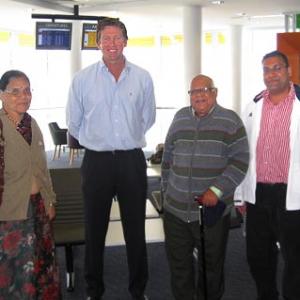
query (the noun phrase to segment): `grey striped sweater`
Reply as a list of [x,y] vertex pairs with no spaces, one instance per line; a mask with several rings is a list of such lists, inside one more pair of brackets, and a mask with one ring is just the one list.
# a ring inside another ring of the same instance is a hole
[[194,201],[194,197],[203,193],[211,186],[215,186],[224,193],[220,200],[225,202],[228,205],[232,205],[234,191],[243,179],[248,167],[249,155],[248,142],[245,129],[241,120],[235,112],[224,108],[217,104],[207,116],[200,118],[195,116],[191,107],[184,107],[177,112],[169,129],[166,139],[162,162],[162,188],[164,196],[164,209],[187,222],[198,220],[198,206]]

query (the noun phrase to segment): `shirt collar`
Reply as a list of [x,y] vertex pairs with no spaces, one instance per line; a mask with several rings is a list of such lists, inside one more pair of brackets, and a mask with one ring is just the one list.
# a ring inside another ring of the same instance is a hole
[[[102,58],[101,59],[99,62],[99,65],[100,71],[106,70],[108,73],[109,71]],[[131,66],[130,67],[130,62],[127,60],[125,56],[124,55],[125,63],[124,70],[128,72],[129,71]]]
[[[285,99],[280,103],[285,103],[291,101],[293,101],[295,98],[296,97],[295,90],[293,82],[290,82],[290,90],[288,94]],[[266,89],[263,94],[263,97],[268,104],[273,104],[270,99],[270,94],[269,90]]]

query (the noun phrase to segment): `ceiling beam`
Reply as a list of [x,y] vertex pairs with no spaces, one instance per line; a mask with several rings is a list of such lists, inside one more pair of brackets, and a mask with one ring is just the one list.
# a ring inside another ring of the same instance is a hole
[[31,15],[33,19],[51,19],[53,22],[58,19],[63,20],[89,20],[98,21],[106,17],[102,16],[95,16],[79,15],[79,7],[78,5],[74,5],[73,10],[73,15],[52,14],[33,14]]
[[12,0],[12,1],[21,3],[43,8],[50,9],[58,11],[73,13],[73,9],[72,7],[68,7],[61,5],[38,0]]

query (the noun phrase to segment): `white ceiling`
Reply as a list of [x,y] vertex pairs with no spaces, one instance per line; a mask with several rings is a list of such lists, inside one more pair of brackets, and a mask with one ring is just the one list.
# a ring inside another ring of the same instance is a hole
[[29,9],[34,13],[73,13],[74,5],[79,5],[79,15],[111,15],[122,18],[123,14],[132,15],[144,20],[148,19],[154,22],[162,23],[181,18],[182,14],[182,7],[192,5],[203,7],[203,27],[214,27],[231,25],[260,26],[259,27],[284,25],[284,14],[289,14],[300,13],[300,0],[224,0],[224,4],[220,5],[213,5],[211,0],[1,0],[1,11],[5,2],[7,6],[12,6],[20,8],[24,6]]

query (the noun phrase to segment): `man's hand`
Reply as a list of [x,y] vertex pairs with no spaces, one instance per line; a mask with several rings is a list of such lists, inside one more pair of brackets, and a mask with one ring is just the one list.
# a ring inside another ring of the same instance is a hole
[[214,192],[209,189],[202,195],[202,203],[203,205],[208,207],[213,206],[215,206],[217,204],[218,200],[218,198]]

